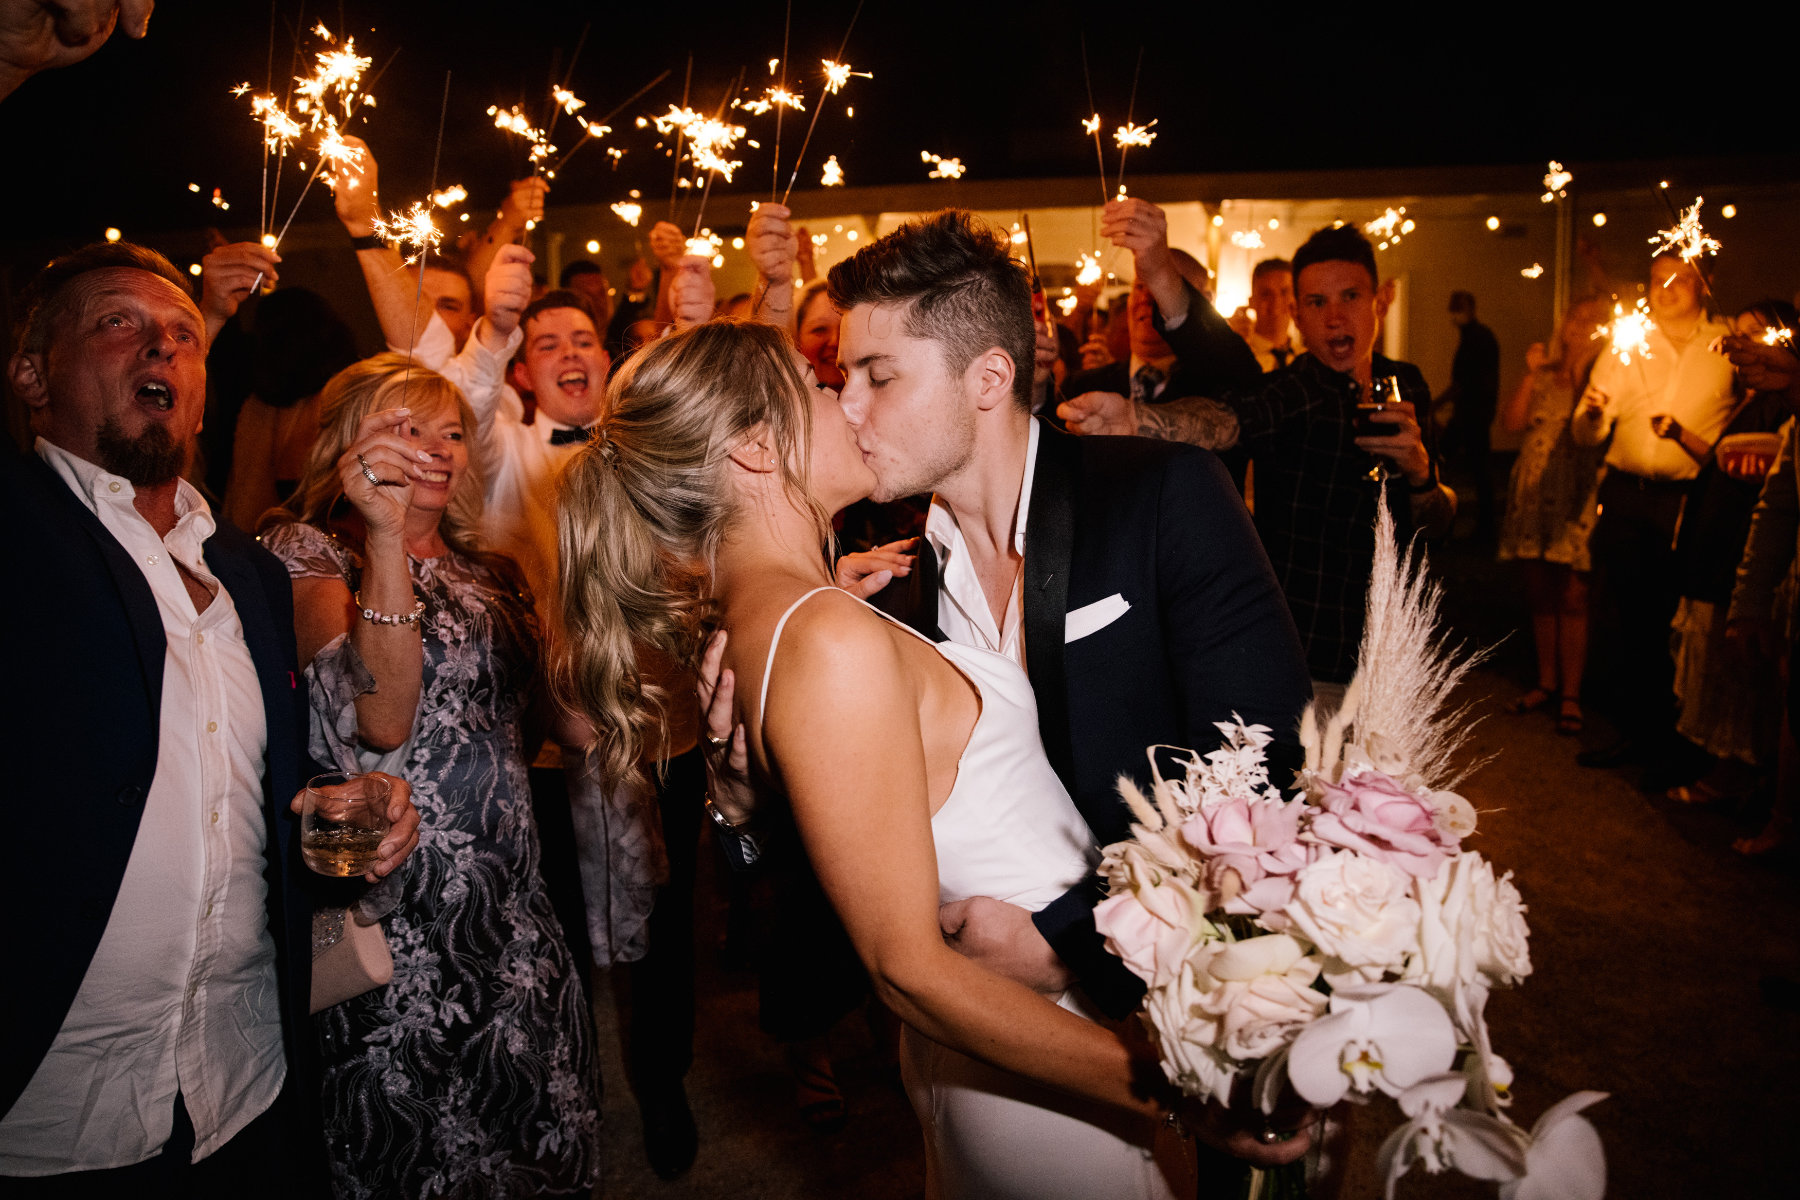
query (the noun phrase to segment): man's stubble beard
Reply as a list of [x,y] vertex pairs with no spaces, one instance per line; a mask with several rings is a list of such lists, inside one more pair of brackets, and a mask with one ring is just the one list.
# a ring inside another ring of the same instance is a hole
[[188,461],[188,446],[176,442],[162,424],[151,424],[135,437],[128,435],[116,419],[110,417],[100,426],[96,436],[96,453],[100,467],[127,480],[137,487],[154,487],[166,484],[180,476]]
[[884,475],[877,475],[877,484],[869,499],[877,503],[888,503],[914,496],[931,494],[939,490],[943,481],[965,468],[974,456],[975,416],[965,408],[951,409],[955,416],[955,424],[950,437],[929,447],[925,458],[913,463],[899,464]]

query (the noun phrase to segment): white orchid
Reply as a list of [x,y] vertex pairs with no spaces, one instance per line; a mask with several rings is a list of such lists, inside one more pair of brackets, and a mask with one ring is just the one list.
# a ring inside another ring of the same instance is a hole
[[1425,1077],[1446,1072],[1455,1059],[1457,1046],[1454,1028],[1442,1005],[1416,986],[1380,984],[1339,989],[1331,995],[1330,1012],[1302,1030],[1289,1049],[1288,1075],[1297,1093],[1314,1106],[1330,1107],[1352,1090],[1365,1094],[1377,1089],[1395,1097]]
[[1469,1082],[1463,1074],[1451,1072],[1427,1077],[1400,1094],[1398,1104],[1410,1119],[1392,1132],[1378,1151],[1377,1169],[1385,1181],[1385,1197],[1392,1200],[1398,1180],[1416,1163],[1423,1165],[1428,1173],[1437,1174],[1451,1168],[1474,1179],[1515,1181],[1525,1174],[1527,1159],[1524,1134],[1504,1119],[1457,1106]]
[[1607,1093],[1581,1090],[1548,1109],[1533,1126],[1530,1144],[1525,1154],[1525,1175],[1501,1185],[1498,1200],[1602,1200],[1605,1194],[1606,1170],[1603,1146],[1593,1125],[1580,1115],[1581,1110],[1607,1098]]

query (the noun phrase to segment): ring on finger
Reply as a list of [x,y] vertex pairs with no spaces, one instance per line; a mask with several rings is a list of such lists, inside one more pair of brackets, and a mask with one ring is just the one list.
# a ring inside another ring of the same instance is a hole
[[1285,1140],[1292,1135],[1285,1134],[1271,1127],[1265,1127],[1257,1136],[1258,1141],[1266,1145],[1272,1145]]
[[716,749],[726,747],[732,739],[728,736],[724,737],[717,736],[708,731],[705,736],[709,744]]
[[375,473],[363,454],[358,453],[356,457],[363,475],[372,485],[380,486],[382,481]]

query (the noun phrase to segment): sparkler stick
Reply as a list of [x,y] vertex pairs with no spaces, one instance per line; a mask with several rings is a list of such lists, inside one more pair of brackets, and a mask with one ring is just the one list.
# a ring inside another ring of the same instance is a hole
[[[597,121],[588,121],[581,139],[559,160],[549,169],[548,174],[554,177],[586,142],[610,132],[610,127],[607,123],[626,107],[662,82],[671,73],[671,69],[665,69]],[[601,129],[600,133],[593,132],[597,128]]]
[[824,97],[837,91],[842,85],[843,79],[839,77],[840,71],[845,78],[851,73],[843,61],[849,40],[863,5],[863,0],[858,0],[836,56],[827,66],[828,79],[824,91],[815,107],[801,148],[797,156],[786,188],[781,197],[781,204],[786,205],[796,180],[812,135],[824,106]]
[[1115,139],[1120,150],[1120,162],[1117,192],[1120,197],[1124,195],[1124,171],[1126,154],[1130,145],[1139,144],[1147,146],[1155,135],[1148,133],[1149,125],[1139,129],[1133,122],[1136,93],[1145,49],[1140,45],[1137,57],[1128,104],[1126,124],[1116,132]]
[[[410,370],[414,356],[412,352],[416,344],[418,312],[422,299],[423,279],[431,247],[436,244],[437,231],[432,224],[428,209],[421,205],[415,205],[415,210],[422,219],[423,229],[416,230],[424,235],[418,256],[419,268],[412,319],[412,331],[409,337],[407,363],[403,375],[400,406],[404,408],[406,393],[410,380]],[[430,192],[436,193],[442,145],[450,88],[451,72],[446,70],[444,86],[440,109],[440,121],[434,155]]]
[[[783,112],[784,105],[776,104],[776,127],[774,145],[774,156],[772,167],[771,200],[773,200],[779,190],[779,166]],[[781,76],[779,84],[781,93],[787,94],[787,70],[791,24],[792,0],[787,0],[781,59]]]
[[[677,136],[673,154],[674,164],[672,174],[669,210],[669,219],[672,223],[675,219],[681,164],[681,145],[685,129],[685,124],[677,128]],[[693,58],[691,52],[687,57],[681,106],[685,110],[689,104]]]
[[1720,247],[1718,242],[1705,234],[1699,223],[1699,211],[1703,198],[1697,195],[1694,205],[1684,214],[1670,197],[1668,180],[1659,182],[1658,192],[1676,225],[1672,229],[1660,231],[1648,241],[1657,246],[1656,255],[1675,249],[1680,258],[1694,267],[1707,297],[1720,312],[1724,312],[1711,287],[1709,273],[1701,260],[1708,255],[1715,254]]
[[544,126],[546,142],[553,135],[555,123],[559,115],[568,107],[563,97],[570,94],[568,90],[576,64],[591,28],[591,21],[586,21],[571,54],[570,60],[560,85],[553,85],[551,91],[552,101]]
[[726,125],[722,118],[731,99],[741,86],[745,68],[740,68],[737,77],[721,99],[712,126],[703,132],[701,137],[689,140],[697,170],[703,167],[708,172],[696,216],[694,238],[699,237],[706,205],[714,179],[723,170],[729,182],[731,171],[741,164],[728,161],[721,157],[719,150],[729,151],[737,136],[743,135],[743,127]]
[[1099,132],[1100,116],[1094,104],[1085,37],[1085,31],[1081,36],[1081,50],[1084,82],[1091,116],[1082,122],[1084,132],[1091,135],[1094,140],[1103,204],[1112,199],[1106,188],[1107,173],[1104,164],[1103,150]]
[[[1035,249],[1028,212],[1022,212],[1021,217],[1031,278],[1031,291],[1035,301],[1044,299],[1044,289],[1035,256]],[[1044,300],[1044,317],[1046,330],[1053,344],[1057,341],[1056,325],[1054,317],[1050,311],[1047,300]]]

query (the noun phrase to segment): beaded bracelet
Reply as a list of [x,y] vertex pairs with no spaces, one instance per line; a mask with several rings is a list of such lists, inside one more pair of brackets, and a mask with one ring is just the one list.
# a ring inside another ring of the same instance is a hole
[[418,624],[426,610],[423,600],[417,600],[410,613],[400,614],[381,613],[371,608],[363,606],[359,590],[353,596],[353,600],[362,618],[375,624],[393,626]]

